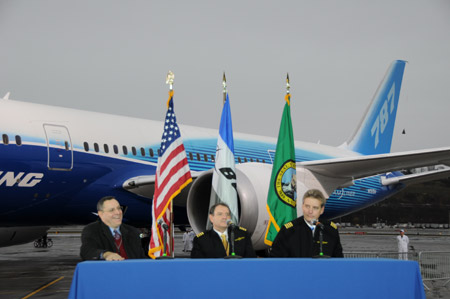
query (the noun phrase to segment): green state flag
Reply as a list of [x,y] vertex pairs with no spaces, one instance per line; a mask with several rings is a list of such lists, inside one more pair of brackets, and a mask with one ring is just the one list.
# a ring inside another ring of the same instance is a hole
[[279,132],[275,156],[272,171],[267,201],[267,209],[270,218],[267,226],[264,243],[271,246],[281,226],[297,217],[297,182],[296,173],[295,152],[290,107],[290,96],[288,93],[285,98],[286,102],[283,113]]

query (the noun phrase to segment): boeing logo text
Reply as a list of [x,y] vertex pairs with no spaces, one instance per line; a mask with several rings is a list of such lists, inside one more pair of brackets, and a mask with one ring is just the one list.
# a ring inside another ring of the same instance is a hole
[[25,174],[25,172],[20,172],[16,174],[14,172],[10,171],[6,172],[2,171],[0,171],[0,186],[13,187],[15,186],[20,187],[26,187],[28,188],[33,187],[40,183],[42,178],[44,177],[44,173],[31,173]]

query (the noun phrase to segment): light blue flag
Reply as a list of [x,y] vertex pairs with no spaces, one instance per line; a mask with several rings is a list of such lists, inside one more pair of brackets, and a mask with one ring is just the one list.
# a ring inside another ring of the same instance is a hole
[[[238,224],[238,207],[236,185],[235,160],[234,157],[234,145],[232,125],[231,114],[229,99],[227,94],[222,113],[220,125],[218,141],[216,150],[215,167],[213,173],[211,194],[210,203],[210,207],[219,202],[224,202],[230,207],[231,213],[231,218],[234,224]],[[212,228],[208,218],[207,229]]]

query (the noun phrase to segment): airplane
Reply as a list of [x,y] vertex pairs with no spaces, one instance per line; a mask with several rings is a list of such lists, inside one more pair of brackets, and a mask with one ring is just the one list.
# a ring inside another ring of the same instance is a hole
[[[9,246],[33,241],[46,233],[50,226],[87,224],[97,219],[96,202],[105,195],[116,196],[125,209],[124,222],[143,228],[151,227],[151,207],[157,161],[163,127],[162,122],[10,100],[9,92],[0,102],[0,246]],[[295,141],[295,152],[297,167],[297,195],[299,199],[310,187],[319,189],[329,196],[323,217],[334,219],[370,206],[389,197],[413,183],[450,177],[449,168],[408,174],[407,169],[440,164],[450,166],[450,147],[394,153],[390,153],[400,92],[406,61],[398,60],[391,64],[354,134],[339,147]],[[234,138],[240,225],[247,228],[256,250],[265,250],[264,235],[268,220],[266,205],[268,188],[277,139],[234,132]],[[179,124],[194,182],[174,199],[175,223],[189,223],[197,233],[205,229],[218,134],[218,130],[195,127]],[[298,215],[302,215],[301,204],[297,204]]]

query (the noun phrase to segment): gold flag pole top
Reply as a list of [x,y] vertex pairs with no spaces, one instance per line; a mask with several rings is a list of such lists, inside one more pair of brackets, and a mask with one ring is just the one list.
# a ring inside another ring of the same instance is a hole
[[175,74],[171,71],[169,71],[166,77],[166,84],[169,84],[170,91],[174,90],[173,89],[174,75]]
[[223,101],[224,105],[226,101],[227,88],[226,79],[225,72],[223,72]]
[[287,72],[286,87],[286,93],[289,94],[290,94],[290,84],[289,79],[289,75]]
[[289,75],[287,72],[286,85],[286,94],[285,99],[290,107],[290,88]]

